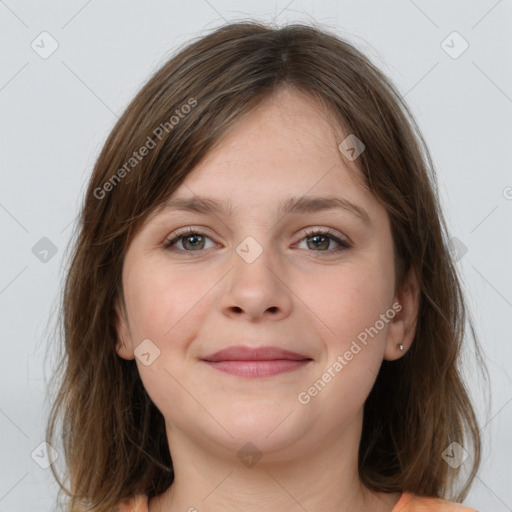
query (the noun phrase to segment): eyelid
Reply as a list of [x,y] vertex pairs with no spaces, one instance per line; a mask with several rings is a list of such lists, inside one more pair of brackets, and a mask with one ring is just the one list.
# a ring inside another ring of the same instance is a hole
[[337,241],[337,243],[343,244],[352,248],[353,244],[349,237],[334,230],[330,228],[315,227],[313,228],[305,228],[306,230],[303,234],[299,241],[300,242],[306,238],[318,234],[329,237]]

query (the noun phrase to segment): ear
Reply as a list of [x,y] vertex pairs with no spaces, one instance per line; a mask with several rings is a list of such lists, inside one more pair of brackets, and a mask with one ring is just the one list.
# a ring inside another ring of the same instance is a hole
[[[412,266],[406,280],[394,299],[393,309],[397,312],[389,324],[386,346],[383,359],[392,361],[400,358],[409,350],[413,341],[416,329],[419,306],[420,291],[416,274]],[[400,351],[400,344],[405,348]]]
[[135,357],[132,347],[131,335],[124,306],[120,304],[119,296],[114,301],[115,315],[115,325],[117,336],[116,346],[115,348],[116,352],[121,358],[129,360],[134,359]]

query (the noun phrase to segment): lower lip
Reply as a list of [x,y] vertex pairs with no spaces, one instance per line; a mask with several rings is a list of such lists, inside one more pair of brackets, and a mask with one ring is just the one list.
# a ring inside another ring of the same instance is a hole
[[208,361],[204,361],[211,367],[221,371],[235,375],[249,377],[263,377],[275,375],[300,369],[307,365],[312,360],[270,360],[242,361],[238,360],[234,361],[220,361],[216,362]]

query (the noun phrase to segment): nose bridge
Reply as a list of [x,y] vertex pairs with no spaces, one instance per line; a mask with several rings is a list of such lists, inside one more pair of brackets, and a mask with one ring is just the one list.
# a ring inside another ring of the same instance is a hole
[[246,203],[238,212],[236,223],[236,228],[232,234],[236,233],[243,238],[233,247],[237,257],[233,260],[236,262],[236,272],[246,273],[249,277],[253,274],[258,274],[260,278],[264,277],[279,282],[277,275],[283,275],[283,256],[278,249],[280,245],[279,240],[282,234],[283,223],[286,219],[281,218],[274,212],[260,204],[252,203]]
[[258,261],[261,266],[262,259],[268,266],[274,260],[272,250],[274,243],[276,223],[272,217],[272,213],[266,209],[261,205],[246,203],[244,206],[238,209],[235,221],[236,227],[232,234],[243,238],[233,247],[237,255],[246,265],[252,265]]
[[256,234],[246,236],[235,248],[235,254],[233,258],[234,270],[232,279],[236,282],[243,280],[247,285],[253,282],[270,287],[276,279],[278,260],[277,255],[272,253],[272,243],[270,237],[262,229]]

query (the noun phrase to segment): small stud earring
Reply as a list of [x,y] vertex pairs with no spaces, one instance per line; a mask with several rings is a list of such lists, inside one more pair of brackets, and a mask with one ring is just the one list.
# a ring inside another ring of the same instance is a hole
[[404,350],[404,346],[401,344],[397,347],[402,351]]

